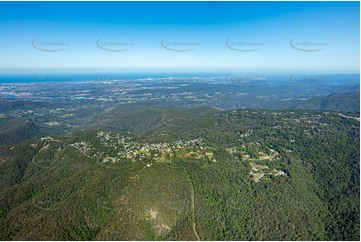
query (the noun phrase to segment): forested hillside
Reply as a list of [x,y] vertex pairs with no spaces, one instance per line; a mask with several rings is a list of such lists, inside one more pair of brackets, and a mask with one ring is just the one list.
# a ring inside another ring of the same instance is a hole
[[26,140],[18,144],[3,145],[0,150],[0,239],[5,240],[265,240],[359,240],[359,192],[359,163],[360,157],[359,146],[360,122],[354,114],[317,111],[274,111],[254,110],[220,111],[204,108],[171,111],[160,108],[138,108],[95,116],[91,127],[68,135],[51,135]]

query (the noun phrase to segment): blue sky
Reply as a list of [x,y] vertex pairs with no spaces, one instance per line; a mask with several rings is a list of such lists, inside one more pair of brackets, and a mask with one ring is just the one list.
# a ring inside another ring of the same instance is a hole
[[0,67],[2,71],[17,71],[33,69],[52,70],[62,69],[80,71],[114,70],[119,71],[185,71],[290,72],[351,73],[359,73],[360,58],[359,35],[359,2],[50,2],[0,2]]

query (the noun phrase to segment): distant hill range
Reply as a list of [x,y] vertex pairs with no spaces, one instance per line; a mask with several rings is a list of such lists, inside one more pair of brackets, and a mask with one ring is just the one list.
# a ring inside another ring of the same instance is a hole
[[343,93],[341,94],[337,93],[331,94],[325,97],[318,97],[303,101],[299,101],[294,104],[290,104],[290,108],[293,109],[319,110],[339,111],[342,112],[351,112],[360,113],[360,92],[354,93]]

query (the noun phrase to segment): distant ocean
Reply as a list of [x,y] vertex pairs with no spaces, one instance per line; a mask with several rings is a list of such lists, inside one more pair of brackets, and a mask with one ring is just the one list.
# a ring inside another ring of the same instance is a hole
[[126,80],[131,80],[151,78],[174,77],[206,77],[223,76],[226,74],[199,73],[68,73],[64,74],[48,73],[40,73],[36,74],[30,73],[28,74],[0,74],[0,83],[28,83],[51,82],[71,82],[94,81],[103,81]]
[[[187,73],[183,72],[165,73],[167,72],[135,73],[127,73],[105,72],[103,73],[41,73],[35,74],[31,73],[23,74],[25,73],[17,74],[4,74],[0,73],[0,84],[9,84],[20,83],[24,84],[29,83],[47,83],[70,82],[88,82],[92,81],[96,82],[119,81],[131,81],[141,79],[148,81],[155,79],[174,77],[198,77],[203,78],[212,77],[220,77],[224,78],[227,76],[233,74],[227,73],[209,73],[191,72]],[[264,77],[269,81],[280,84],[281,83],[291,83],[302,86],[303,85],[341,85],[360,84],[360,74],[329,74],[307,75],[303,75],[271,74],[273,75],[264,74],[242,74],[240,77],[241,80],[247,80],[247,75],[250,77],[254,75]]]

